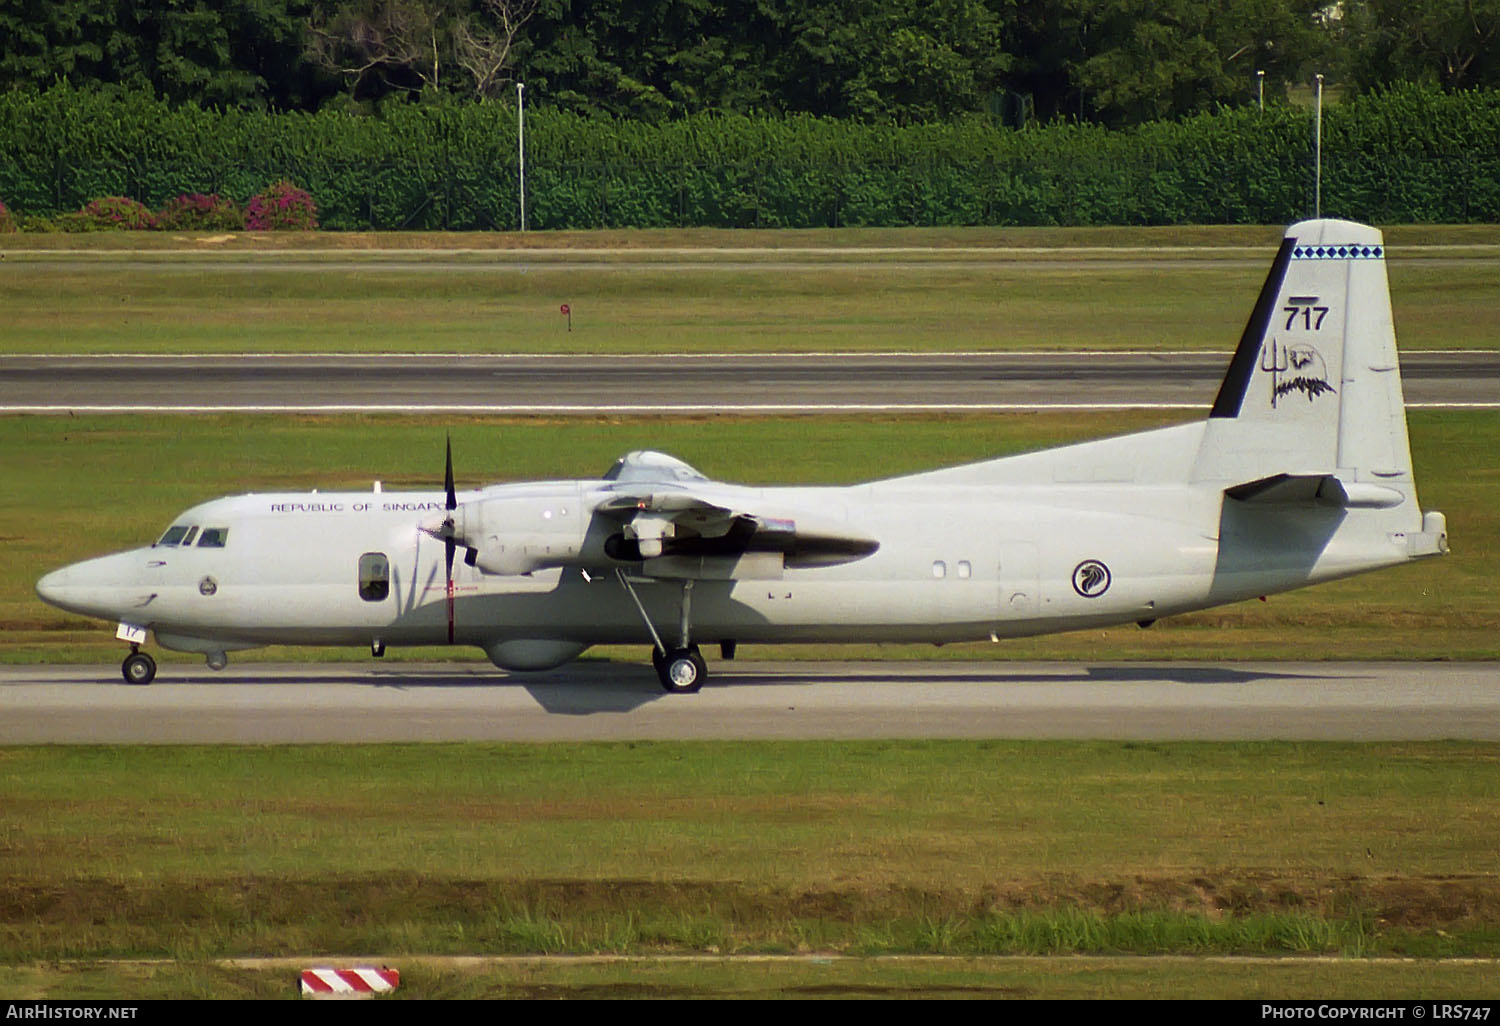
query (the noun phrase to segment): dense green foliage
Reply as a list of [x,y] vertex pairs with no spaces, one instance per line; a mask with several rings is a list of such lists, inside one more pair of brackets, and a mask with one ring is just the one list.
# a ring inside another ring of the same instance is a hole
[[[541,109],[527,117],[527,195],[530,228],[682,225],[789,227],[859,225],[1283,223],[1312,212],[1314,132],[1308,111],[1275,103],[1264,111],[1243,107],[1122,130],[1065,122],[1013,131],[984,118],[903,126],[833,119],[705,114],[652,125]],[[68,213],[101,196],[127,195],[155,209],[181,193],[218,194],[241,204],[283,177],[310,192],[323,228],[515,228],[518,208],[515,108],[502,101],[397,105],[376,118],[331,110],[314,115],[175,107],[140,93],[112,96],[60,86],[44,93],[0,93],[0,198],[25,217]],[[1360,98],[1325,112],[1323,213],[1382,223],[1500,221],[1500,92],[1449,93],[1408,86]]]
[[1500,0],[1094,0],[305,0],[183,0],[146,4],[117,0],[0,0],[0,88],[46,88],[61,78],[85,88],[146,90],[171,102],[250,109],[372,109],[421,97],[476,98],[514,97],[513,82],[524,81],[533,101],[558,110],[655,120],[705,113],[808,114],[902,123],[984,113],[1014,124],[1061,115],[1113,125],[1211,111],[1219,105],[1254,102],[1261,71],[1268,98],[1281,98],[1322,71],[1330,84],[1358,91],[1400,81],[1421,81],[1453,89],[1500,86]]

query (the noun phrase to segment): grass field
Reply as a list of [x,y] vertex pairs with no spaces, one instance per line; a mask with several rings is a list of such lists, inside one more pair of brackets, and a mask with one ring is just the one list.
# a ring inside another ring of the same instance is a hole
[[[602,473],[619,453],[647,446],[671,451],[716,477],[749,483],[798,482],[848,483],[1160,424],[1160,413],[1056,414],[971,417],[799,418],[640,418],[609,421],[218,416],[198,417],[0,417],[0,442],[10,478],[0,500],[0,534],[9,557],[0,567],[0,661],[111,661],[119,656],[112,628],[47,607],[33,595],[39,575],[62,564],[153,540],[179,510],[211,497],[244,491],[366,489],[378,478],[387,489],[441,487],[443,434],[452,430],[459,484]],[[1500,552],[1500,415],[1490,412],[1417,411],[1410,420],[1422,504],[1447,512],[1454,553],[1446,558],[1159,623],[1148,633],[1133,627],[984,646],[743,648],[743,656],[797,657],[1086,658],[1342,658],[1429,659],[1500,657],[1500,585],[1490,570]],[[265,658],[367,658],[363,650],[271,650]],[[477,649],[393,651],[390,656],[480,658]],[[597,655],[640,659],[639,650]]]
[[[1064,955],[1337,956],[1332,963],[1306,963],[1308,988],[1378,978],[1387,994],[1473,994],[1495,978],[1493,963],[1382,971],[1356,968],[1371,956],[1500,957],[1500,884],[1492,844],[1500,829],[1500,757],[1494,744],[1179,744],[897,741],[842,743],[647,743],[527,746],[61,747],[0,750],[0,988],[71,992],[91,964],[113,959],[169,958],[179,986],[221,959],[274,956],[407,955],[626,954]],[[744,964],[705,973],[692,964],[638,974],[625,967],[427,969],[416,977],[433,997],[502,986],[623,987],[695,988],[699,994],[772,987]],[[805,965],[786,966],[777,986],[847,990],[1018,986],[1024,994],[1105,993],[1144,968],[1117,963],[1100,979],[1073,978],[1063,989],[1038,983],[1035,971],[944,963],[907,967],[869,963],[830,975]],[[1155,965],[1126,992],[1206,993],[1202,963]],[[1277,972],[1266,966],[1213,982],[1209,997],[1278,992]],[[93,966],[120,979],[142,970]]]
[[[1286,1000],[1485,999],[1492,995],[1496,962],[1282,958],[1259,960],[1189,956],[1181,958],[1097,957],[884,957],[876,959],[815,957],[806,960],[646,957],[624,960],[608,958],[524,958],[508,960],[399,958],[402,985],[395,999],[635,999],[726,998],[733,999],[928,998],[945,999]],[[108,998],[288,999],[295,996],[297,976],[305,960],[285,959],[272,961],[99,963],[87,961],[42,967],[0,967],[0,992],[17,1001],[60,996],[77,1000]]]
[[[0,267],[0,353],[411,351],[436,352],[697,352],[1112,349],[1231,350],[1274,254],[1279,229],[1055,229],[1049,230],[953,229],[774,233],[622,232],[417,237],[319,234],[176,237],[158,233],[108,233],[84,236],[9,236],[0,248],[8,258]],[[1402,345],[1408,349],[1493,348],[1500,344],[1500,237],[1494,230],[1470,227],[1392,230],[1391,287]],[[1399,250],[1403,234],[1427,249]],[[573,311],[573,331],[558,311],[565,302]]]

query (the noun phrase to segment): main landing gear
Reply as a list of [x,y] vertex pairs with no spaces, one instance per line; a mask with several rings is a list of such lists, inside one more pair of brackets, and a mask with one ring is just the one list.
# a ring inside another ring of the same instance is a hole
[[706,663],[696,644],[683,648],[668,649],[664,654],[658,647],[652,649],[652,660],[664,690],[670,693],[694,693],[700,690],[707,675]]
[[156,661],[149,655],[140,651],[138,645],[131,645],[131,652],[124,660],[122,664],[122,672],[125,683],[133,685],[148,685],[153,681],[157,671]]
[[679,644],[675,647],[666,646],[646,612],[630,581],[621,570],[616,569],[617,579],[633,601],[653,640],[652,660],[663,689],[669,693],[684,694],[698,693],[707,677],[707,667],[697,645],[690,641],[690,618],[693,581],[689,579],[683,582],[679,621]]

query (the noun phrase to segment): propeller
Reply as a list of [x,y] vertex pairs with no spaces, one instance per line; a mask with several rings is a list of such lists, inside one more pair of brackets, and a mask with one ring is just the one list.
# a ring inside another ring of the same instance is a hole
[[450,436],[446,439],[445,474],[446,509],[447,515],[444,524],[446,591],[448,631],[448,644],[454,643],[455,623],[455,588],[453,574],[453,567],[456,545],[454,534],[454,520],[453,513],[457,506],[452,457]]
[[[456,588],[453,574],[454,560],[458,544],[456,518],[455,514],[459,507],[454,478],[451,441],[449,436],[445,445],[444,516],[440,521],[434,516],[419,523],[419,529],[434,538],[440,538],[444,541],[446,594],[448,614],[448,642],[453,644],[455,619],[454,612]],[[465,543],[465,563],[471,567],[477,565],[478,550]]]

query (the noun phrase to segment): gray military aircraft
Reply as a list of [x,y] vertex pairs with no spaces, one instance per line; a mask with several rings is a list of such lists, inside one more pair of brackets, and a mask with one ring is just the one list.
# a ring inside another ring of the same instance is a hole
[[1321,219],[1288,228],[1206,421],[847,487],[748,487],[713,481],[678,459],[651,451],[628,453],[599,479],[503,484],[459,492],[449,450],[444,492],[258,494],[213,500],[183,512],[153,545],[70,565],[40,579],[37,593],[53,606],[119,622],[126,682],[149,684],[157,667],[140,647],[152,631],[162,648],[203,653],[212,669],[225,666],[228,652],[273,644],[370,646],[452,644],[479,646],[501,669],[542,670],[563,664],[595,644],[650,644],[661,684],[670,692],[696,692],[707,677],[700,644],[718,644],[727,659],[739,643],[993,640],[1156,619],[1394,565],[1448,551],[1444,516],[1420,511],[1414,486],[1381,234],[1372,227]]

